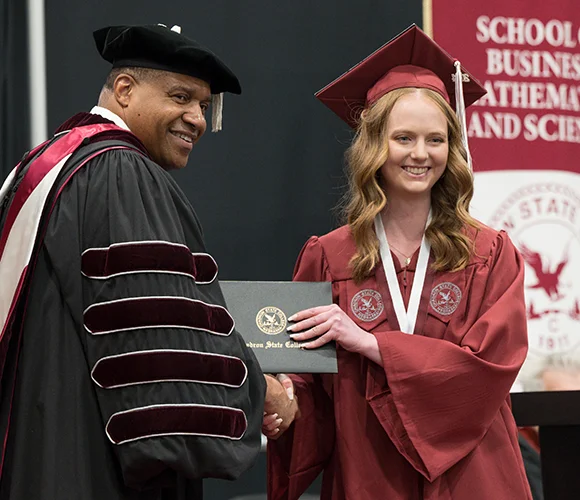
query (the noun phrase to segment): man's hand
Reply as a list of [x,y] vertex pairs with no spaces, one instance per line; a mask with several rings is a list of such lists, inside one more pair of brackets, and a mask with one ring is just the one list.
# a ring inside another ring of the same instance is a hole
[[279,374],[276,378],[270,375],[265,375],[267,386],[262,432],[270,439],[276,439],[282,435],[299,415],[298,403],[293,393],[293,385],[291,379],[287,376],[283,374]]

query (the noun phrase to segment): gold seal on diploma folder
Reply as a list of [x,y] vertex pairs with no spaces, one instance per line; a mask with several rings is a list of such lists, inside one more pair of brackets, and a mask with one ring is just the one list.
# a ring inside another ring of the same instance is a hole
[[287,321],[286,316],[282,310],[274,306],[269,306],[260,309],[256,316],[256,323],[259,329],[264,333],[268,335],[276,335],[282,332],[286,329]]

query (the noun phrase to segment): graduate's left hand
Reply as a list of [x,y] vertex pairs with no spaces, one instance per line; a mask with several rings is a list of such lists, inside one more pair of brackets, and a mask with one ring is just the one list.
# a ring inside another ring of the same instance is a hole
[[288,319],[297,322],[288,328],[291,338],[295,341],[301,343],[301,347],[308,349],[316,348],[334,340],[348,351],[362,353],[366,348],[372,334],[362,329],[337,305],[333,305],[316,307],[298,312]]

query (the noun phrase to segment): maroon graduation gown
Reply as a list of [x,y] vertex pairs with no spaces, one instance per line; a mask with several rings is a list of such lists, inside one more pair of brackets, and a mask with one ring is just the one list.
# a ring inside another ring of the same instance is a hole
[[[279,440],[268,443],[269,499],[298,499],[320,472],[324,470],[322,500],[406,499],[445,500],[523,500],[531,498],[518,445],[516,425],[510,409],[509,390],[527,353],[527,336],[523,285],[524,263],[506,234],[483,227],[476,236],[476,251],[466,269],[455,273],[427,271],[414,336],[399,331],[383,268],[379,265],[371,277],[356,285],[348,265],[356,246],[346,225],[322,237],[312,237],[304,247],[295,266],[295,281],[331,281],[334,300],[359,326],[376,336],[385,368],[360,355],[338,348],[338,375],[293,375],[301,416]],[[398,281],[407,307],[418,256],[418,251],[404,270],[394,258]]]

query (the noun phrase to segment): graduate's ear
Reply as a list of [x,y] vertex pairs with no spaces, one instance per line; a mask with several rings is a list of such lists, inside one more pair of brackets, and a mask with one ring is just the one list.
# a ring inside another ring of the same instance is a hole
[[120,73],[115,79],[113,86],[113,92],[116,100],[118,104],[124,108],[128,106],[136,86],[136,81],[131,75],[124,73]]

